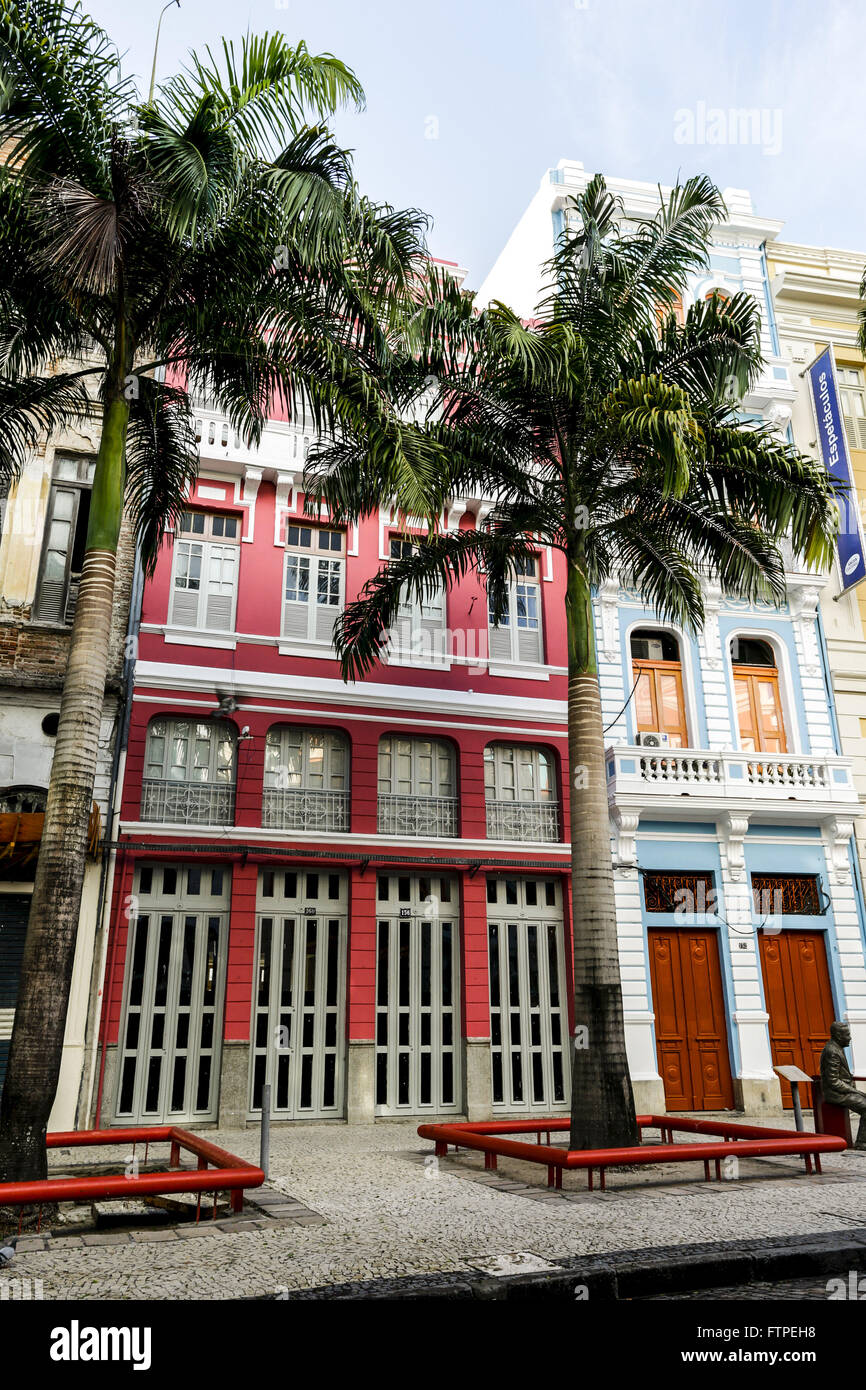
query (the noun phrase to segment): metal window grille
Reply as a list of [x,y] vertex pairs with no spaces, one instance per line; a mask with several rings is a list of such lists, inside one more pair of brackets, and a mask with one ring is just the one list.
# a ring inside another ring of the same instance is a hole
[[645,904],[647,913],[703,913],[707,912],[714,888],[714,876],[711,872],[703,873],[679,873],[664,871],[650,871],[643,874]]
[[753,908],[757,914],[790,915],[821,915],[820,895],[816,876],[807,874],[791,874],[785,875],[752,873]]

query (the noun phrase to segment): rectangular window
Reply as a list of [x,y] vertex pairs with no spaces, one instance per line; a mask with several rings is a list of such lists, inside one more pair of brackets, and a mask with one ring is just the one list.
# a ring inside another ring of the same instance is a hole
[[529,556],[520,560],[515,564],[516,574],[509,580],[506,603],[500,615],[499,626],[493,626],[497,615],[489,603],[489,652],[492,660],[514,663],[540,663],[544,660],[541,618],[541,594],[538,556]]
[[848,444],[852,449],[866,449],[866,395],[861,371],[857,368],[837,367],[840,401]]
[[643,873],[644,894],[647,913],[671,913],[702,914],[715,912],[714,875],[710,872],[681,873],[665,871],[654,871]]
[[41,621],[71,624],[74,616],[83,565],[90,506],[91,487],[95,470],[95,459],[59,454],[54,458],[53,477],[47,513],[39,585],[34,616]]
[[821,915],[820,896],[816,876],[807,874],[776,875],[772,874],[752,874],[752,888],[755,913],[761,915]]
[[171,625],[215,631],[232,631],[234,627],[239,558],[240,520],[235,516],[190,511],[182,514],[175,543],[174,566],[169,616]]
[[[435,592],[420,599],[414,596],[401,602],[391,633],[392,647],[395,657],[404,661],[411,658],[423,663],[440,662],[447,659],[446,640],[446,593],[440,586]],[[390,540],[390,559],[394,561],[410,557],[418,547],[413,541],[393,536]]]
[[283,613],[283,637],[332,646],[334,625],[343,605],[345,589],[345,537],[342,531],[319,527],[292,524],[287,526]]

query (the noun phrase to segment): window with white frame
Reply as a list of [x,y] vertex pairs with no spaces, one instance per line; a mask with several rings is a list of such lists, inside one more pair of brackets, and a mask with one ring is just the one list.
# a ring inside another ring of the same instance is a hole
[[284,576],[283,637],[298,641],[332,645],[335,622],[343,606],[345,591],[345,537],[343,531],[307,525],[291,523],[286,527],[286,551]]
[[849,447],[856,449],[866,449],[866,395],[862,371],[856,368],[837,366],[837,372],[841,408]]
[[390,735],[380,739],[378,759],[378,833],[418,836],[454,836],[457,832],[457,775],[454,748],[448,741]]
[[232,631],[234,627],[239,560],[241,523],[237,516],[191,511],[182,514],[175,543],[169,619],[171,625],[211,631]]
[[[415,594],[401,602],[391,633],[393,654],[398,659],[414,658],[421,662],[440,662],[446,658],[446,592],[440,585],[434,592],[419,599]],[[391,537],[389,544],[390,560],[395,561],[408,558],[417,551],[417,543],[401,537]]]
[[148,728],[142,796],[141,817],[143,821],[182,822],[216,825],[232,824],[234,820],[237,733],[232,723],[215,719],[199,721],[158,717],[152,720]]
[[506,601],[499,616],[499,625],[495,626],[497,616],[491,602],[488,606],[489,624],[489,653],[492,661],[541,663],[544,659],[541,619],[541,588],[538,555],[520,557],[515,563],[515,572],[508,581]]
[[484,749],[485,795],[488,838],[540,841],[555,841],[559,839],[559,812],[553,758],[548,751],[528,745],[491,744]]
[[349,825],[349,745],[346,736],[338,731],[282,725],[271,726],[266,736],[263,803],[263,825],[288,829],[346,831]]

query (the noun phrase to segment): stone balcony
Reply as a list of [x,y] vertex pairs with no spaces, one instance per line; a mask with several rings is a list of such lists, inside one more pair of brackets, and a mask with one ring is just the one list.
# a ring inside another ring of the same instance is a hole
[[313,435],[310,425],[304,430],[291,423],[279,421],[269,421],[263,431],[261,442],[258,447],[248,445],[239,433],[234,430],[226,415],[202,398],[192,396],[192,407],[200,459],[210,464],[214,462],[291,472],[301,471]]
[[612,808],[660,819],[714,819],[720,812],[745,815],[767,821],[814,822],[816,817],[841,816],[850,818],[859,814],[859,797],[854,783],[851,759],[830,754],[798,754],[768,755],[729,751],[690,749],[657,749],[622,745],[606,750],[609,801]]

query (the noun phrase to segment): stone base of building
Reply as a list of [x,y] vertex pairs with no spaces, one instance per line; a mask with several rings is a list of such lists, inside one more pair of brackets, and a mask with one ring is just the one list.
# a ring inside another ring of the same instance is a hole
[[663,1082],[660,1077],[655,1079],[632,1080],[636,1114],[666,1114],[666,1102]]
[[250,1046],[248,1041],[224,1041],[222,1051],[218,1121],[220,1128],[242,1128],[247,1124],[249,1104],[249,1088]]
[[464,1108],[467,1120],[471,1122],[481,1122],[492,1118],[492,1090],[490,1040],[468,1040],[465,1045],[464,1058]]
[[741,1078],[733,1078],[735,1104],[736,1108],[749,1115],[773,1114],[778,1116],[783,1111],[780,1084],[776,1076],[767,1079]]
[[375,1043],[371,1041],[350,1041],[347,1050],[346,1105],[346,1119],[348,1124],[369,1124],[375,1120],[375,1076],[376,1054]]
[[[100,1112],[93,1116],[93,1125],[98,1128],[106,1128],[116,1123],[115,1112],[117,1085],[118,1048],[114,1046],[105,1048],[105,1064],[103,1076],[102,1092]],[[98,1068],[100,1059],[97,1059]]]

